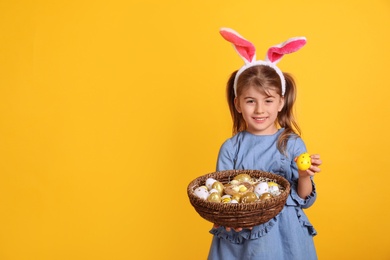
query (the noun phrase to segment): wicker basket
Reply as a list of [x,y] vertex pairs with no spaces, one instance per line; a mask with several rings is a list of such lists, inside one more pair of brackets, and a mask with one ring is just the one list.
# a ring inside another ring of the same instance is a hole
[[[236,228],[248,228],[265,223],[277,215],[283,208],[290,192],[290,184],[286,179],[278,175],[272,173],[256,170],[228,170],[218,172],[210,173],[199,177],[194,180],[188,185],[187,192],[192,205],[201,217],[211,222],[221,226]],[[210,202],[199,198],[194,195],[194,190],[203,185],[208,178],[213,178],[225,184],[230,182],[237,174],[247,173],[253,178],[259,179],[263,181],[271,181],[275,182],[281,186],[281,194],[268,200],[258,201],[251,203],[220,203]]]

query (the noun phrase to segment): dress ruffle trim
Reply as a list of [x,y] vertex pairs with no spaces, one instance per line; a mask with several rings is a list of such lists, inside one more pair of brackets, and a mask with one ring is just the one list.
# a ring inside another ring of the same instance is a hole
[[299,221],[301,225],[302,226],[307,228],[310,235],[313,236],[317,235],[317,231],[315,230],[313,226],[309,221],[307,217],[304,213],[302,209],[298,208],[295,208],[297,215]]
[[214,228],[209,232],[212,234],[218,237],[218,238],[227,240],[235,244],[241,244],[245,242],[245,240],[249,240],[256,239],[265,235],[270,231],[277,222],[281,214],[283,214],[284,208],[277,216],[265,223],[254,227],[253,226],[253,230],[245,229],[239,232],[234,231],[233,229],[230,231],[226,231],[225,227],[222,227]]
[[[231,231],[226,231],[225,227],[220,227],[211,229],[210,233],[217,237],[228,241],[234,244],[241,244],[245,242],[245,240],[249,240],[256,239],[265,235],[272,230],[273,226],[275,226],[281,216],[285,210],[285,207],[278,215],[266,223],[256,226],[251,230],[247,229],[237,232],[232,229]],[[317,232],[309,221],[307,217],[304,213],[303,210],[298,207],[295,207],[296,215],[297,213],[298,220],[302,227],[306,227],[310,235],[313,236],[317,235]]]

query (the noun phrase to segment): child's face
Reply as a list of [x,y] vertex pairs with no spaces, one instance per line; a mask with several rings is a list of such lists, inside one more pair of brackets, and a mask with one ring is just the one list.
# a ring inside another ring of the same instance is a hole
[[284,98],[277,94],[275,90],[271,89],[268,92],[269,95],[266,95],[259,90],[259,88],[253,86],[249,86],[243,90],[240,96],[235,98],[235,105],[238,112],[241,113],[247,125],[247,131],[253,134],[258,135],[271,135],[277,132],[276,122],[275,124],[279,110],[280,112],[283,107],[284,103]]

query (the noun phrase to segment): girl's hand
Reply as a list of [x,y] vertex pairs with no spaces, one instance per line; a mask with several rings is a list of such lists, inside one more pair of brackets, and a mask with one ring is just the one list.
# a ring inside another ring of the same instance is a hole
[[[311,165],[309,169],[302,171],[303,170],[298,170],[299,176],[302,177],[307,177],[314,176],[315,174],[320,172],[322,170],[318,167],[322,164],[322,161],[319,154],[312,154],[311,156],[310,154],[311,161]],[[296,162],[297,158],[297,156],[295,159]]]
[[[237,232],[239,232],[243,230],[243,228],[237,228],[225,227],[226,231],[230,232],[231,230],[232,229]],[[219,225],[215,224],[214,224],[213,228],[217,229],[217,228],[221,227]],[[249,227],[251,228],[247,228],[247,229],[252,230],[253,227]]]

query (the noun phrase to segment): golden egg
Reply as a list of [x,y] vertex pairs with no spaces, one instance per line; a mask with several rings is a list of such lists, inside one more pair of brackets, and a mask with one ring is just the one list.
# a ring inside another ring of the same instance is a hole
[[213,183],[212,188],[212,189],[216,189],[219,193],[221,196],[222,192],[223,194],[224,186],[221,182],[217,181]]
[[266,200],[272,198],[272,195],[270,193],[266,192],[267,193],[263,193],[260,197],[259,199],[262,200]]
[[212,193],[208,196],[207,200],[210,202],[221,202],[221,197],[219,193],[215,192],[213,193]]
[[233,200],[237,200],[235,201],[239,202],[241,201],[241,195],[237,193],[235,194],[233,194],[231,199]]
[[250,175],[246,174],[240,174],[236,176],[235,175],[234,180],[236,180],[242,182],[249,182],[251,179]]
[[251,203],[256,201],[257,199],[257,197],[255,193],[253,192],[248,192],[243,195],[242,195],[241,199],[241,203]]

